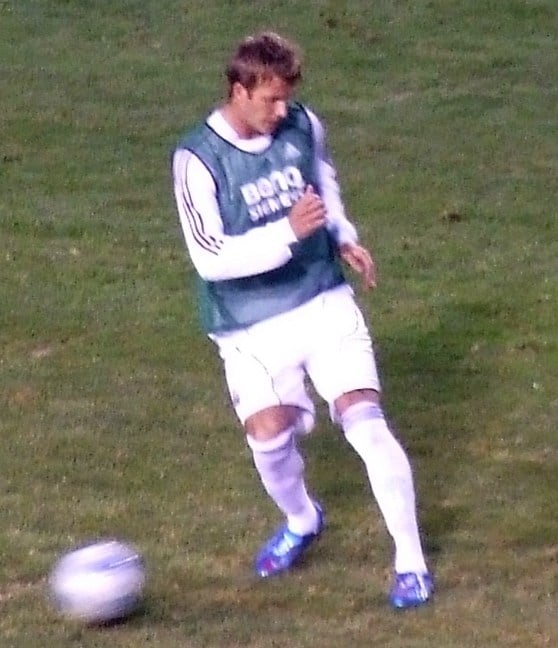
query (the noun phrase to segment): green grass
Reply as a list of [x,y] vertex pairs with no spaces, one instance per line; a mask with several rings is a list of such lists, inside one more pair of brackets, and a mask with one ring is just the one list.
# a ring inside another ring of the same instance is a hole
[[[0,438],[0,638],[1,648],[74,647],[305,647],[378,646],[393,648],[541,647],[558,645],[558,481],[556,372],[558,137],[556,127],[557,11],[552,0],[369,2],[362,0],[154,1],[0,0],[0,286]],[[325,117],[346,200],[366,244],[373,248],[379,268],[379,288],[372,294],[357,293],[374,330],[389,414],[414,463],[424,535],[438,583],[438,596],[430,608],[402,615],[392,613],[385,603],[392,549],[357,458],[339,439],[320,404],[320,431],[306,442],[310,483],[328,509],[330,527],[303,570],[269,584],[250,577],[251,555],[277,521],[276,511],[262,494],[225,392],[218,358],[198,328],[192,296],[193,271],[185,255],[170,190],[168,154],[181,131],[202,116],[223,95],[222,67],[233,42],[262,26],[277,29],[298,40],[305,48],[305,82],[299,95]],[[47,603],[44,580],[59,553],[85,538],[119,535],[140,546],[150,571],[145,609],[127,623],[110,629],[87,629],[60,621]]]

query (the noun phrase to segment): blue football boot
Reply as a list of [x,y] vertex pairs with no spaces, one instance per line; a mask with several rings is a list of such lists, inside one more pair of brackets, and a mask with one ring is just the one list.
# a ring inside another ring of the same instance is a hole
[[260,577],[264,578],[278,574],[289,569],[297,563],[310,544],[320,536],[325,524],[323,511],[319,505],[314,502],[318,515],[318,526],[316,532],[303,535],[298,535],[290,531],[286,525],[281,526],[262,548],[256,558],[255,565],[256,574]]
[[409,572],[409,573],[396,574],[394,584],[390,592],[389,599],[392,606],[398,609],[402,609],[416,607],[426,604],[432,597],[434,589],[433,579],[429,573],[421,574]]

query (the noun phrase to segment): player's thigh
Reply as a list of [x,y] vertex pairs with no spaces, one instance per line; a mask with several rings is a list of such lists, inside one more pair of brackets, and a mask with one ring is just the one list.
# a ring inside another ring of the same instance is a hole
[[324,303],[321,329],[311,354],[307,361],[307,371],[317,391],[330,405],[340,396],[353,391],[369,389],[380,392],[380,384],[371,336],[361,311],[352,296],[347,293],[336,293]]
[[281,351],[280,345],[274,344],[261,345],[250,340],[243,340],[243,344],[230,344],[220,345],[220,352],[224,365],[226,380],[232,404],[240,420],[243,425],[248,418],[261,411],[279,406],[294,406],[313,414],[314,406],[306,390],[304,382],[305,375],[301,365],[291,361]]

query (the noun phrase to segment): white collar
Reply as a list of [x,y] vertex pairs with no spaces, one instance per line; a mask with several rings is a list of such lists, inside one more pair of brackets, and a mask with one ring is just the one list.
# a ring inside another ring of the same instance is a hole
[[229,123],[225,119],[220,109],[216,109],[207,118],[206,122],[219,136],[239,149],[246,152],[253,153],[261,153],[269,147],[272,141],[272,135],[261,135],[251,138],[241,138]]

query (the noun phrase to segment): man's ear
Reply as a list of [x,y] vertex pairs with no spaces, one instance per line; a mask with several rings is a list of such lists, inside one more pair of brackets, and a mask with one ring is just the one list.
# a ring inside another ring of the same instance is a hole
[[235,100],[239,100],[246,99],[249,94],[247,90],[240,82],[237,81],[233,83],[231,90],[231,99]]

